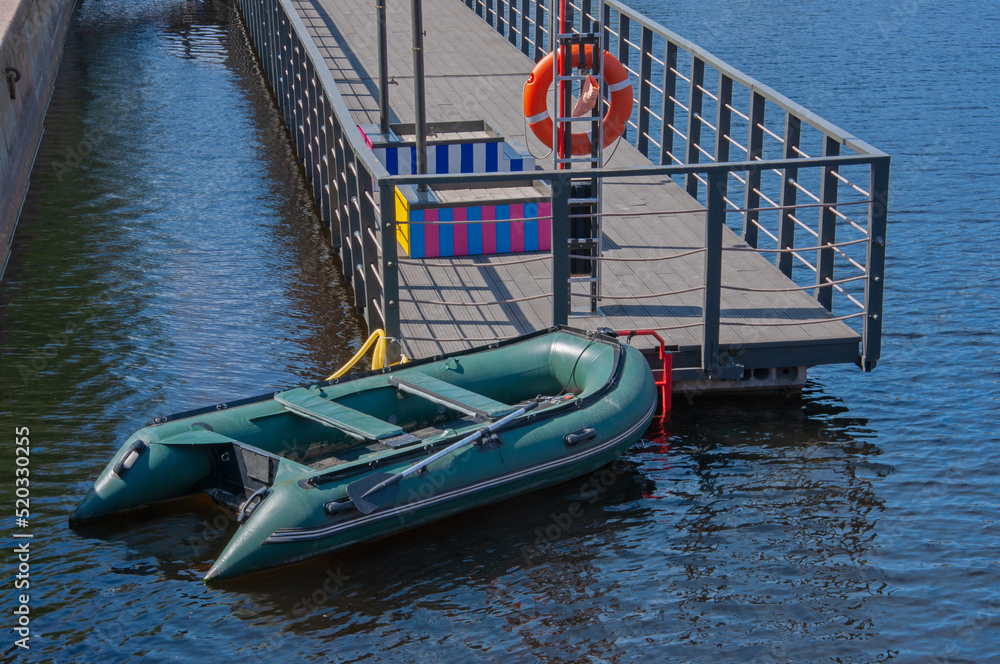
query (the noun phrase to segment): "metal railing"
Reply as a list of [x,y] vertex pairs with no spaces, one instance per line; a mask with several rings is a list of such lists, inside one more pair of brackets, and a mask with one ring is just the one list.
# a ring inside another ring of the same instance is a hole
[[[746,169],[744,177],[734,168],[723,188],[723,198],[732,213],[730,224],[749,245],[774,258],[778,269],[801,285],[813,282],[817,300],[831,312],[836,300],[865,312],[866,357],[875,357],[880,344],[881,288],[858,277],[883,274],[885,230],[876,218],[875,233],[854,218],[852,205],[863,205],[873,198],[872,192],[887,190],[888,163],[875,169],[885,154],[617,0],[574,0],[568,3],[569,21],[577,31],[588,32],[602,26],[608,50],[625,66],[633,82],[635,107],[624,137],[652,162],[660,165],[768,161],[776,162],[769,168]],[[537,60],[551,48],[548,36],[548,0],[464,0],[466,5],[523,52]],[[707,185],[703,172],[686,172],[681,182],[688,194],[705,204]],[[820,167],[813,157],[834,157],[843,153],[870,156],[872,160],[849,166],[836,163]],[[853,240],[866,238],[877,245],[873,251]],[[806,256],[808,250],[793,250],[803,239],[813,257]],[[846,233],[848,242],[836,241]],[[850,276],[833,278],[846,271]]]
[[[723,226],[728,225],[741,234],[749,248],[773,258],[780,269],[831,311],[845,301],[852,312],[838,318],[848,321],[861,319],[862,348],[858,364],[870,371],[880,354],[889,157],[618,2],[606,0],[601,22],[611,51],[631,72],[637,103],[625,137],[652,161],[648,168],[595,170],[602,180],[662,175],[676,178],[703,207],[692,210],[706,214],[702,322],[682,327],[702,327],[701,365],[708,374],[718,370]],[[390,177],[364,141],[322,57],[289,0],[238,0],[252,41],[279,103],[348,279],[355,291],[355,303],[371,329],[383,328],[389,336],[400,336],[400,302],[394,191],[397,185],[459,183],[470,186],[499,182],[551,181],[552,187],[552,324],[567,323],[569,303],[569,258],[565,246],[569,234],[568,171]],[[547,9],[542,0],[463,0],[525,54],[537,59],[547,51]],[[594,30],[593,1],[575,0],[573,21],[578,30]],[[866,212],[864,221],[857,221],[859,209]]]

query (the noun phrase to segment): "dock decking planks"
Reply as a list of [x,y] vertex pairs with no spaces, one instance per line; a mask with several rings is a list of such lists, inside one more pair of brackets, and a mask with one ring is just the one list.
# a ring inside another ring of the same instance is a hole
[[[482,307],[446,307],[441,305],[406,303],[405,299],[488,302],[527,297],[551,291],[550,263],[543,261],[510,266],[498,265],[533,254],[400,261],[401,324],[405,350],[412,357],[429,356],[546,327],[551,323],[551,298]],[[426,96],[428,122],[483,120],[505,136],[521,141],[539,155],[547,151],[531,136],[525,140],[521,101],[522,86],[534,64],[458,0],[424,0]],[[633,297],[701,286],[704,257],[703,252],[667,261],[603,263],[603,295],[623,297],[601,301],[602,317],[571,318],[569,324],[584,328],[640,329],[688,326],[663,332],[668,344],[687,350],[700,348],[702,291],[666,297],[637,299]],[[294,0],[294,5],[315,41],[358,124],[378,123],[377,58],[374,5],[365,2],[337,0]],[[726,347],[813,345],[855,343],[861,338],[843,322],[835,320],[806,291],[766,293],[722,289],[720,345]],[[605,257],[641,258],[678,254],[703,246],[704,214],[698,211],[659,216],[612,216],[604,218]],[[701,210],[702,206],[669,178],[644,177],[604,182],[604,213]],[[412,63],[409,3],[388,3],[389,73],[398,84],[389,87],[393,122],[413,122]],[[763,290],[795,286],[770,261],[754,251],[724,251],[722,285]],[[649,161],[635,148],[622,139],[607,165],[613,167],[648,166]],[[740,238],[727,229],[723,241],[725,248],[746,247]],[[789,320],[810,321],[809,325],[778,325]],[[483,270],[460,266],[473,263],[494,266]],[[551,158],[540,159],[538,164],[548,166]],[[587,284],[575,285],[582,293]]]

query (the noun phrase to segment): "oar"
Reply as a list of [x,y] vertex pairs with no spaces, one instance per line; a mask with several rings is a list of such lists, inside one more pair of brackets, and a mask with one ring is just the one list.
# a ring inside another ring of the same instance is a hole
[[357,508],[364,514],[370,514],[393,499],[399,492],[398,484],[404,478],[419,471],[426,466],[450,453],[470,444],[523,415],[537,406],[539,402],[531,402],[512,413],[490,424],[397,474],[381,473],[374,473],[348,485],[347,490],[349,496]]

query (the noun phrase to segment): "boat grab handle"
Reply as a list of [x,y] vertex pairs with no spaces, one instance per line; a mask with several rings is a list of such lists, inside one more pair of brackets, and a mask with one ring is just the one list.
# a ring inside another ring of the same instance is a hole
[[270,487],[265,486],[260,488],[248,497],[246,501],[240,506],[237,516],[237,524],[243,524],[253,514],[271,491]]
[[129,447],[125,453],[115,465],[112,471],[114,475],[123,480],[123,478],[142,454],[149,446],[144,440],[135,440]]
[[597,434],[596,430],[588,427],[565,435],[564,437],[564,441],[567,447],[573,447],[581,443],[590,441],[596,438]]

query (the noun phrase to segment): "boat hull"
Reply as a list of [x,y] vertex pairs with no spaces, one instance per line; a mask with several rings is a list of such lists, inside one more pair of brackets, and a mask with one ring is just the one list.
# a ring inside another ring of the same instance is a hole
[[[655,413],[656,390],[649,367],[640,353],[612,338],[560,328],[494,347],[444,356],[389,372],[398,384],[388,391],[386,374],[374,371],[340,383],[313,385],[311,393],[339,406],[366,404],[379,419],[336,420],[355,437],[383,424],[383,438],[367,445],[330,440],[330,423],[308,420],[326,406],[301,392],[172,417],[136,433],[119,451],[70,520],[77,523],[201,490],[239,510],[240,527],[204,579],[210,583],[320,556],[585,475],[611,462],[639,439]],[[490,420],[469,415],[496,404],[493,420],[503,406],[545,395],[538,408],[491,435],[443,456],[398,482],[398,494],[370,514],[359,512],[347,494],[347,486],[376,471],[396,475]],[[309,452],[321,443],[334,450],[333,461],[310,462]],[[443,388],[429,396],[403,388],[429,384]],[[475,403],[468,414],[455,411],[464,404]],[[136,440],[148,447],[135,455]],[[394,449],[391,442],[405,440]]]

